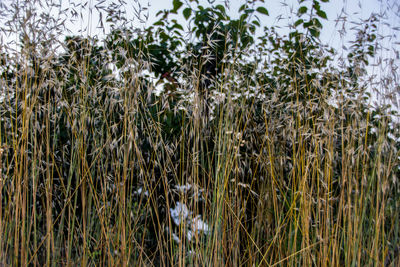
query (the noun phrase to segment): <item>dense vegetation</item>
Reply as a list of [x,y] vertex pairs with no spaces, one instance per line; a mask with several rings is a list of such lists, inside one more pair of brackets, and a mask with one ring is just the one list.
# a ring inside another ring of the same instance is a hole
[[[400,137],[397,113],[387,105],[370,106],[371,96],[366,68],[379,52],[378,26],[381,18],[375,14],[358,26],[356,35],[345,56],[337,60],[338,52],[318,39],[327,15],[321,6],[328,0],[301,1],[288,35],[282,35],[277,28],[262,25],[262,16],[268,16],[268,5],[260,1],[249,1],[240,7],[238,19],[229,18],[225,4],[210,3],[205,7],[195,1],[173,0],[173,9],[158,12],[158,21],[143,29],[129,27],[120,3],[99,3],[96,7],[109,25],[109,32],[101,39],[87,35],[72,35],[61,41],[57,39],[64,31],[63,12],[78,16],[79,6],[64,11],[58,4],[38,1],[24,1],[1,8],[13,16],[2,28],[3,34],[16,34],[19,39],[14,43],[1,45],[0,86],[0,265],[83,265],[136,266],[140,265],[253,266],[375,266],[400,264],[400,212],[399,161]],[[399,94],[395,71],[385,79],[381,88]],[[60,11],[56,20],[49,7]],[[186,22],[176,20],[180,13]]]

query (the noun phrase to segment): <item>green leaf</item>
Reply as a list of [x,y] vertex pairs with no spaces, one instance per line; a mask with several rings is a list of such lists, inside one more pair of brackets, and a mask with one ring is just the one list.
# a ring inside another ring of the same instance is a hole
[[239,20],[241,21],[245,21],[248,17],[248,15],[247,14],[243,14],[241,15]]
[[224,6],[219,4],[219,6],[218,4],[215,8],[219,10],[223,13],[225,13],[225,7]]
[[182,30],[183,32],[184,28],[182,27],[183,26],[177,23],[175,24],[174,24],[172,28],[176,28]]
[[304,20],[302,19],[298,19],[300,20],[297,20],[294,24],[295,27],[299,26],[300,24],[304,23]]
[[313,20],[313,25],[320,29],[322,29],[323,26],[317,18],[316,18],[311,19]]
[[242,7],[241,5],[238,11],[239,12],[240,12],[248,8],[248,5],[247,4],[243,4]]
[[158,21],[156,22],[152,25],[159,26],[164,26],[165,25],[163,21]]
[[289,38],[292,39],[299,36],[299,32],[297,31],[293,31],[295,32],[290,32],[289,34]]
[[183,11],[183,15],[186,20],[188,20],[191,15],[192,11],[192,9],[190,8],[185,8]]
[[307,12],[308,8],[304,6],[301,6],[298,11],[298,15],[300,16],[305,13]]
[[159,34],[161,39],[162,39],[163,42],[166,42],[169,38],[169,34],[168,36],[165,32],[161,31],[163,32],[159,32],[161,33]]
[[269,14],[268,10],[264,7],[259,7],[255,10],[262,14],[266,15],[270,15]]
[[313,26],[313,23],[311,19],[310,21],[303,23],[303,27],[305,28],[309,28],[309,27]]
[[321,10],[318,10],[316,13],[318,16],[324,19],[327,19],[327,16],[325,12]]
[[255,34],[256,29],[254,25],[252,26],[250,26],[249,29],[252,34]]
[[314,0],[313,0],[313,8],[318,11],[319,9],[320,11],[321,6],[320,8],[320,3],[318,1]]
[[260,27],[260,23],[256,20],[254,20],[253,19],[252,24],[257,26]]
[[316,29],[312,28],[309,29],[311,35],[314,37],[318,38],[320,35],[320,31]]
[[[181,37],[182,37],[182,35],[180,31],[176,30],[172,31],[177,35]],[[172,50],[174,50],[173,48]]]
[[176,13],[178,10],[183,4],[180,0],[173,0],[173,10],[172,12]]

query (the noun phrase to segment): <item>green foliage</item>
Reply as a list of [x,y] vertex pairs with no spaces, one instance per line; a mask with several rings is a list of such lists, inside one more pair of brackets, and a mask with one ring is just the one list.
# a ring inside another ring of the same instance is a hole
[[259,7],[255,10],[258,11],[260,13],[265,15],[269,15],[268,10],[264,7]]

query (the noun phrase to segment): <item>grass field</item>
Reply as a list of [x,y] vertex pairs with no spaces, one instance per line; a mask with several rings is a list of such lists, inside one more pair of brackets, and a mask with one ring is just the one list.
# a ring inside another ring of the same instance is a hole
[[[35,4],[23,1],[10,8],[13,17],[2,29],[20,37],[16,45],[1,43],[0,161],[0,266],[344,266],[400,266],[400,206],[399,165],[400,131],[398,115],[389,105],[371,105],[370,77],[365,71],[369,61],[377,62],[379,55],[379,18],[369,19],[360,25],[348,52],[352,56],[343,56],[323,45],[312,26],[282,37],[270,27],[259,40],[250,41],[251,29],[239,20],[224,21],[222,8],[215,6],[207,11],[184,11],[198,21],[199,37],[186,37],[176,24],[169,33],[165,22],[149,32],[141,32],[115,26],[114,31],[101,40],[85,36],[74,36],[60,42],[56,38],[64,31],[61,12],[59,20],[44,16],[46,8],[34,13]],[[399,95],[398,70],[395,61],[384,66],[390,71],[374,89],[397,101]],[[247,6],[241,11],[264,13],[264,9],[252,10]],[[162,51],[157,50],[160,43],[165,45]]]

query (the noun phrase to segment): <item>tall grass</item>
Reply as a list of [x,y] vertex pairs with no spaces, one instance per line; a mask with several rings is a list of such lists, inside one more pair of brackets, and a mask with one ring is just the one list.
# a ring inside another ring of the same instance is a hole
[[[386,107],[372,108],[366,95],[368,77],[362,73],[364,54],[347,61],[344,67],[331,58],[337,56],[322,45],[300,36],[297,40],[279,36],[271,29],[265,37],[285,38],[294,42],[274,56],[274,47],[258,45],[241,49],[245,56],[264,59],[249,64],[239,55],[231,52],[242,48],[228,46],[231,36],[226,36],[226,48],[222,70],[204,90],[207,78],[200,69],[208,63],[214,43],[210,42],[201,57],[188,48],[182,58],[194,59],[180,62],[179,85],[158,77],[165,87],[160,94],[150,76],[154,67],[148,60],[146,46],[138,46],[133,55],[125,40],[141,34],[121,28],[118,38],[107,37],[104,43],[88,36],[72,37],[60,42],[56,37],[66,30],[61,20],[66,15],[58,5],[51,6],[60,12],[58,20],[43,15],[50,6],[35,10],[37,2],[25,1],[8,6],[13,17],[2,27],[21,38],[15,44],[2,41],[0,134],[0,265],[27,266],[91,265],[124,266],[340,266],[396,266],[400,264],[399,247],[400,191],[398,182],[399,170],[399,125]],[[394,70],[379,87],[398,96],[397,74]],[[364,46],[361,26],[353,51],[355,55]],[[321,64],[325,58],[330,64]]]

